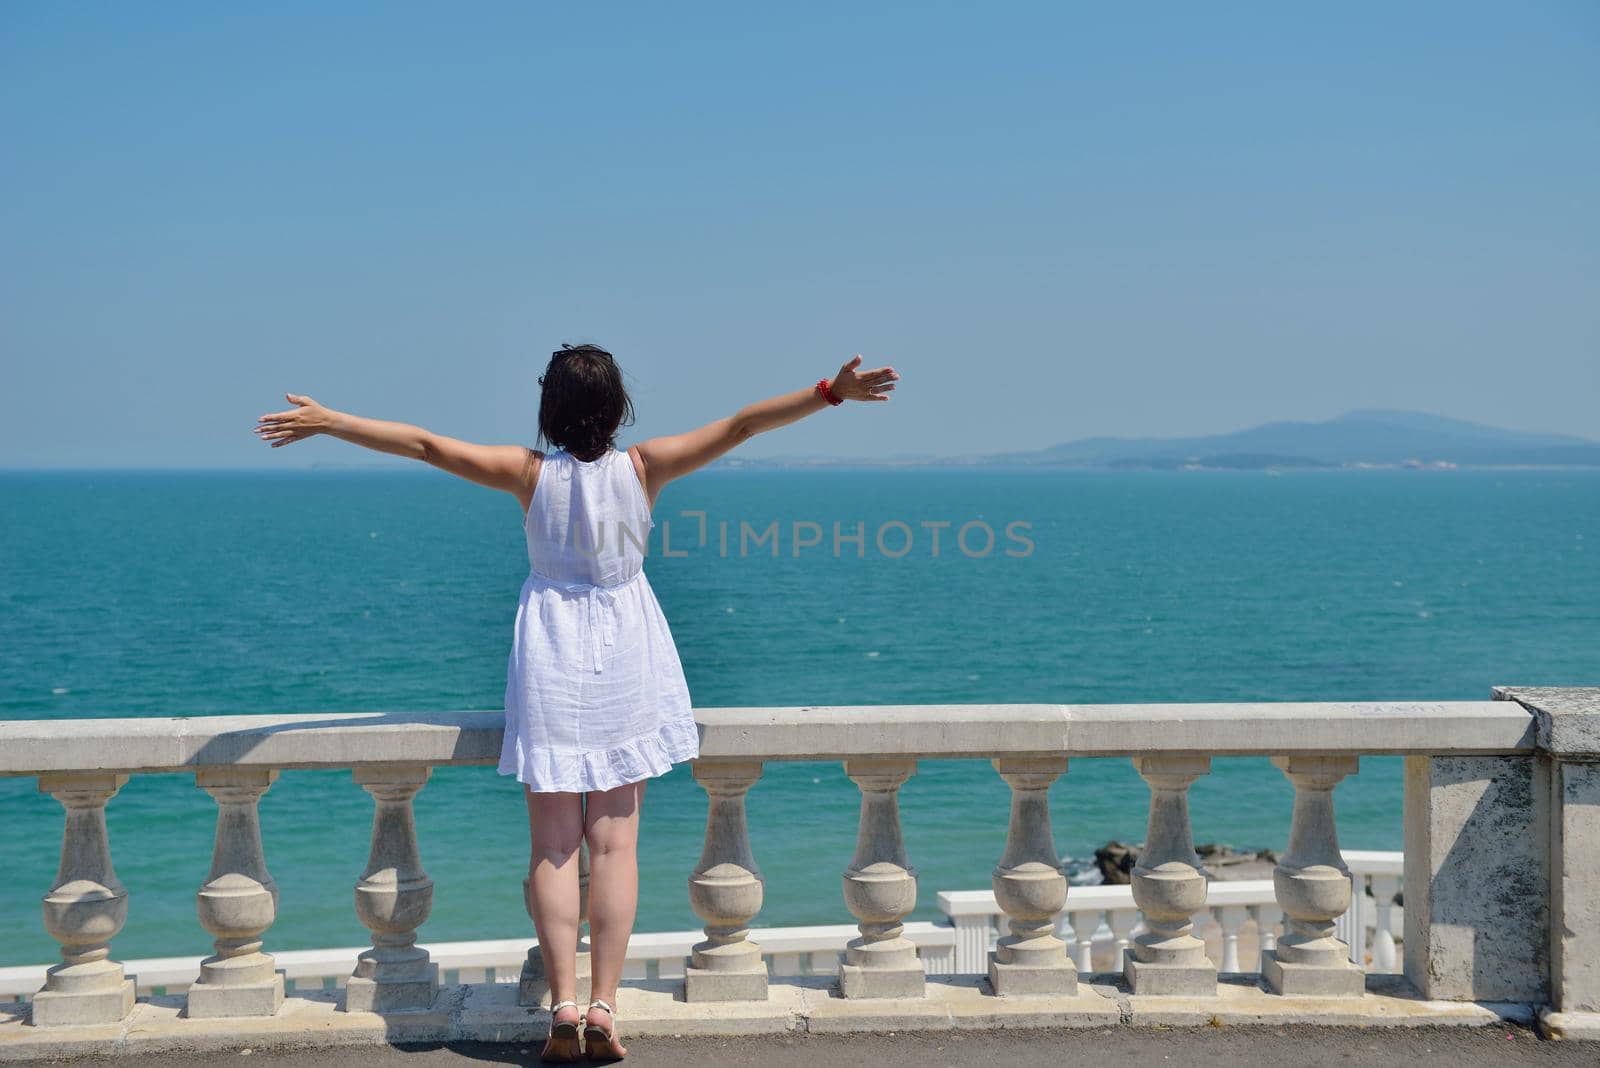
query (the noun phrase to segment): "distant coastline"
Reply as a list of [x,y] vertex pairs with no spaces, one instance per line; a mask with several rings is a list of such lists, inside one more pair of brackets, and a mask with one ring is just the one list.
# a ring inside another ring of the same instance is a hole
[[1184,438],[1086,438],[1038,450],[958,457],[910,456],[878,458],[727,458],[718,465],[727,468],[828,468],[983,467],[1143,471],[1454,470],[1460,469],[1527,470],[1600,468],[1600,443],[1576,436],[1510,430],[1426,413],[1381,409],[1356,410],[1323,422],[1273,422],[1225,434]]
[[1099,464],[1056,462],[1023,463],[980,457],[939,457],[923,459],[882,459],[843,457],[818,457],[810,458],[774,458],[719,461],[706,469],[723,471],[888,470],[971,470],[978,469],[1103,472],[1184,472],[1207,473],[1247,472],[1315,472],[1326,473],[1404,471],[1428,472],[1515,471],[1600,471],[1600,461],[1589,463],[1456,463],[1448,461],[1386,464],[1370,463],[1328,464],[1298,462],[1285,464],[1223,465],[1199,462],[1180,464]]
[[1433,472],[1591,471],[1600,470],[1600,461],[1583,463],[1456,463],[1448,461],[1386,464],[1370,463],[1331,464],[1307,463],[1243,465],[1216,465],[1198,462],[1181,464],[1100,464],[1055,462],[1023,463],[980,457],[969,458],[885,459],[842,457],[816,457],[812,458],[774,458],[719,461],[706,469],[723,471],[888,470],[972,470],[976,469],[1101,472],[1182,472],[1207,473],[1248,472],[1280,473],[1289,472],[1312,472],[1329,473],[1399,471]]
[[[735,453],[713,463],[708,470],[804,470],[1021,469],[1101,471],[1264,472],[1317,471],[1600,470],[1600,442],[1572,435],[1517,431],[1420,412],[1367,408],[1321,422],[1273,422],[1223,434],[1187,438],[1103,437],[1079,439],[1036,450],[966,455],[905,454],[882,456],[751,456]],[[418,466],[410,460],[382,459],[371,461],[318,461],[306,464],[265,464],[207,467],[0,467],[0,473],[151,471],[372,472],[416,471]]]

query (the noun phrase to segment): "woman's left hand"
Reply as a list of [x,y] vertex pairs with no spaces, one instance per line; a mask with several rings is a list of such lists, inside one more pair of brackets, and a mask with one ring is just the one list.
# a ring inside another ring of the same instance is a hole
[[834,395],[845,400],[872,401],[887,401],[889,392],[893,391],[899,376],[892,367],[884,367],[866,371],[857,371],[862,361],[862,356],[857,354],[844,364],[829,386]]

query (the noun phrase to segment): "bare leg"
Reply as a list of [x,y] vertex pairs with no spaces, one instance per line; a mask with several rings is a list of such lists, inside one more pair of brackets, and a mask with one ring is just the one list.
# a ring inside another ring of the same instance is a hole
[[[586,794],[585,836],[589,845],[590,869],[589,921],[592,939],[593,997],[615,1006],[618,986],[636,913],[638,891],[637,838],[644,783],[640,782],[601,792]],[[593,1008],[588,1015],[589,1021],[610,1030],[613,1022],[603,1010]],[[617,1043],[619,1053],[626,1051]]]
[[[543,793],[526,790],[530,827],[530,893],[541,954],[551,989],[552,1004],[576,998],[576,957],[580,907],[579,902],[578,851],[583,835],[583,795],[576,793]],[[577,1011],[565,1008],[557,1018],[564,1020],[577,1020]]]

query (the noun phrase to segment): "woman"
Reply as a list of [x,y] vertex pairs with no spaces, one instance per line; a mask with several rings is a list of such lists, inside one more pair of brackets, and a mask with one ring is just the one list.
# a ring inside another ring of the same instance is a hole
[[[621,1059],[627,1052],[615,1033],[613,1008],[637,905],[637,829],[645,781],[698,754],[698,739],[682,669],[667,623],[642,568],[651,510],[664,485],[701,467],[753,436],[846,401],[885,402],[899,377],[891,367],[860,371],[860,355],[846,362],[832,379],[760,402],[688,433],[654,438],[619,452],[614,437],[634,412],[613,355],[593,345],[561,346],[540,378],[539,436],[553,453],[512,445],[476,445],[414,426],[359,417],[322,407],[309,397],[287,393],[292,409],[260,416],[255,433],[274,448],[322,433],[375,450],[420,459],[463,478],[516,495],[524,510],[530,572],[521,592],[508,665],[505,736],[498,769],[525,784],[531,838],[530,883],[535,925],[554,1004],[545,1059],[571,1061],[586,1051],[594,1060]],[[593,1000],[581,1016],[575,1001],[579,914],[578,849],[589,843]]]

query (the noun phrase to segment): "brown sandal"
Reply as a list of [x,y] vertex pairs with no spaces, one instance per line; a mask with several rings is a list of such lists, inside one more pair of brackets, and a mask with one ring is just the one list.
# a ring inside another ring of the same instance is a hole
[[562,1009],[569,1006],[576,1009],[576,1001],[564,1000],[551,1006],[551,1022],[549,1035],[541,1053],[541,1059],[549,1062],[566,1063],[575,1062],[581,1058],[582,1054],[578,1021],[557,1021],[556,1014]]
[[615,1010],[603,1000],[597,999],[590,1002],[589,1009],[599,1007],[611,1017],[612,1028],[604,1028],[589,1022],[586,1013],[583,1034],[589,1058],[595,1061],[615,1061],[623,1059],[626,1055],[624,1048],[616,1040],[614,1023],[616,1018]]

